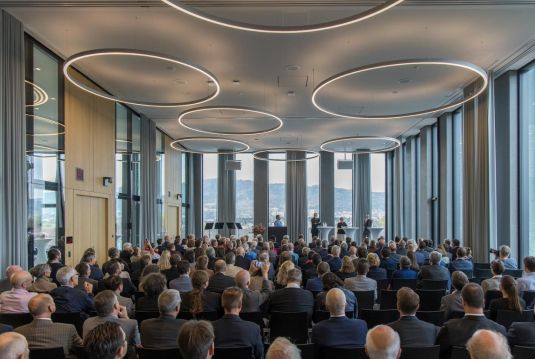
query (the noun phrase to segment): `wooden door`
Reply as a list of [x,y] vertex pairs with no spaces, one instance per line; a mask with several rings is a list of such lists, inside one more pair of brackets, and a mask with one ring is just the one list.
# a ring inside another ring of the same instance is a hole
[[179,211],[179,207],[172,205],[168,205],[167,207],[167,211],[166,215],[167,217],[167,221],[166,225],[167,233],[170,237],[174,239],[175,236],[179,234],[179,217],[180,213]]
[[74,198],[74,221],[73,244],[73,254],[74,264],[79,263],[81,256],[86,249],[91,247],[95,249],[97,257],[98,263],[104,263],[106,259],[108,224],[108,207],[107,198],[86,195],[76,194]]

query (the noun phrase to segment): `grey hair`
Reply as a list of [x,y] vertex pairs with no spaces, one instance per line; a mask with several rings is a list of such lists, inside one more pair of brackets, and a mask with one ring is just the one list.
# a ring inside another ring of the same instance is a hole
[[181,304],[181,299],[179,291],[174,289],[167,289],[160,294],[158,298],[158,306],[160,314],[166,314],[171,312],[175,310],[177,306]]
[[8,332],[0,335],[0,352],[2,353],[1,358],[4,359],[18,359],[22,354],[25,359],[29,358],[29,353],[28,344],[26,338],[22,335],[18,333],[14,332]]
[[75,269],[69,266],[64,266],[57,271],[56,276],[56,280],[62,285],[68,285],[70,280],[73,276],[77,275],[77,273]]
[[206,255],[210,258],[214,258],[215,256],[215,249],[212,247],[208,247],[206,251]]
[[[507,339],[500,333],[489,330],[480,330],[482,329],[476,331],[468,341],[466,345],[466,348],[469,352],[472,359],[512,359],[512,357]],[[489,341],[482,341],[479,336],[487,334],[492,338],[488,338],[493,345],[489,345]]]
[[441,253],[437,251],[434,251],[430,253],[429,260],[430,263],[435,265],[440,263],[440,262],[442,259],[442,255]]
[[287,339],[283,337],[277,337],[272,343],[269,347],[268,351],[266,354],[266,359],[301,359],[300,351],[297,346],[292,343]]
[[125,250],[132,247],[132,244],[128,242],[124,242],[122,246],[123,250]]
[[[366,351],[370,359],[396,359],[398,355],[400,348],[400,338],[398,333],[389,327],[385,325],[379,325],[368,331],[366,338]],[[377,346],[373,337],[376,331],[383,331],[386,330],[390,337],[386,347],[379,347]]]
[[47,271],[51,271],[51,267],[47,264],[46,263],[44,264],[39,264],[30,269],[29,271],[31,275],[37,278],[43,277]]

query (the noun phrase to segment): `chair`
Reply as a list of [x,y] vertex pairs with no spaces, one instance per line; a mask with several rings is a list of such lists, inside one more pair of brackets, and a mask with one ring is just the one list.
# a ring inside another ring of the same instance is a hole
[[465,314],[464,312],[460,311],[450,311],[445,319],[445,321],[452,319],[456,319],[463,318]]
[[535,291],[524,291],[522,294],[522,298],[523,298],[527,306],[530,306],[533,302],[535,299]]
[[519,278],[522,277],[523,273],[523,270],[521,269],[505,269],[503,275],[509,275],[515,278]]
[[315,299],[316,297],[321,291],[310,291],[312,294]]
[[380,290],[384,290],[388,289],[388,287],[390,283],[390,279],[386,278],[387,279],[383,279],[377,280],[377,289]]
[[137,348],[137,352],[139,359],[152,359],[156,358],[161,359],[182,359],[182,356],[178,348],[174,349],[167,349],[161,350],[142,348]]
[[535,356],[535,347],[519,346],[514,346],[513,351],[513,357],[516,359],[533,359]]
[[195,317],[197,320],[201,320],[214,321],[219,319],[220,317],[219,313],[215,311],[211,311],[209,312],[202,312],[198,313]]
[[524,310],[521,312],[506,310],[498,310],[497,315],[496,322],[504,326],[508,330],[510,326],[513,322],[534,322],[534,315],[533,310]]
[[188,320],[194,319],[194,317],[192,313],[188,311],[181,310],[177,316],[177,319],[181,319]]
[[368,357],[365,352],[364,347],[343,348],[331,347],[320,347],[320,358],[323,359],[341,358],[348,359],[367,359]]
[[401,359],[416,359],[420,358],[431,359],[439,359],[440,353],[440,345],[433,345],[435,346],[419,347],[403,347],[401,353]]
[[63,323],[70,324],[74,325],[79,335],[82,337],[83,330],[84,314],[77,312],[73,312],[75,313],[53,313],[51,318],[53,322]]
[[0,314],[0,323],[4,324],[9,325],[15,328],[29,323],[32,322],[33,318],[30,313],[4,313]]
[[431,323],[437,326],[441,327],[445,321],[445,312],[443,311],[419,311],[417,312],[416,313],[416,317],[421,320],[427,322]]
[[291,341],[298,344],[306,344],[308,340],[308,330],[309,324],[308,317],[308,313],[304,312],[271,312],[269,324],[269,337],[271,342],[276,338],[281,336],[291,338]]
[[493,275],[490,269],[476,269],[475,267],[474,272],[474,276],[477,277],[485,279],[492,278]]
[[485,294],[485,309],[489,309],[490,303],[493,299],[501,298],[502,296],[502,295],[501,291],[497,290],[488,290]]
[[155,311],[136,311],[135,314],[135,319],[136,319],[138,323],[138,327],[140,327],[142,322],[143,321],[147,319],[158,318],[160,314],[159,312]]
[[451,350],[451,358],[460,359],[471,359],[471,357],[469,353],[465,347],[455,346],[453,346]]
[[34,349],[30,348],[29,359],[48,359],[52,358],[57,359],[65,359],[65,357],[63,347],[55,347],[57,348],[39,349]]
[[372,289],[372,291],[355,291],[353,292],[357,299],[358,308],[361,309],[373,309],[375,298],[374,300],[375,293]]
[[386,309],[394,309],[396,308],[397,300],[397,296],[396,298],[397,291],[393,290],[381,290],[380,295],[379,302],[381,310]]
[[474,270],[477,269],[489,269],[490,267],[490,263],[476,263],[478,262],[474,263],[473,262]]
[[392,279],[392,284],[391,289],[393,290],[397,290],[403,287],[407,287],[416,290],[417,286],[417,279],[405,279],[396,278]]
[[391,309],[389,310],[371,310],[365,309],[361,311],[361,319],[365,321],[370,329],[377,325],[383,324],[387,324],[395,321],[399,319],[399,311]]
[[328,320],[330,316],[330,312],[321,310],[317,310],[319,311],[315,311],[313,315],[313,322],[317,324],[318,323],[324,320]]
[[260,327],[262,333],[265,325],[263,318],[263,313],[261,312],[240,312],[240,317],[242,320],[249,321],[255,323]]
[[421,285],[421,289],[426,290],[448,290],[448,280],[422,280]]
[[301,358],[304,359],[316,359],[315,344],[298,344],[297,346],[298,348],[301,352]]
[[216,359],[249,359],[254,358],[253,350],[252,347],[244,346],[239,347],[216,347],[213,358]]
[[446,291],[443,289],[441,290],[417,290],[416,292],[420,298],[420,305],[419,309],[423,311],[435,311],[440,309],[440,306],[442,297],[446,295]]
[[139,298],[144,297],[144,292],[138,291],[137,290],[134,294],[134,301],[137,302]]
[[478,277],[472,277],[474,278],[470,278],[469,281],[471,283],[475,283],[481,285],[482,281],[484,280],[484,278]]

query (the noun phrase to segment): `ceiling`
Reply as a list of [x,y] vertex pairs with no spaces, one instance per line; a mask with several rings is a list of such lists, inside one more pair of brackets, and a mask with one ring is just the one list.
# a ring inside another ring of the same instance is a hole
[[[184,60],[207,70],[217,78],[221,86],[220,96],[200,106],[242,106],[269,112],[282,118],[285,124],[280,130],[262,135],[234,135],[222,137],[244,141],[254,150],[288,146],[318,150],[321,143],[331,139],[350,136],[403,136],[414,134],[420,127],[433,122],[433,118],[370,120],[338,118],[317,110],[310,101],[314,88],[327,78],[350,69],[374,63],[417,58],[441,58],[470,62],[489,71],[535,40],[535,1],[439,1],[409,0],[378,16],[359,23],[336,29],[306,34],[262,34],[226,28],[194,18],[173,9],[158,0],[139,1],[117,0],[74,0],[68,1],[32,0],[0,1],[0,5],[22,21],[30,33],[64,58],[79,52],[102,48],[127,48],[155,52]],[[476,77],[469,71],[442,66],[423,66],[416,68],[407,67],[379,70],[350,77],[328,86],[318,97],[318,103],[333,112],[369,116],[390,115],[427,109],[445,105],[461,94],[461,88]],[[207,96],[215,90],[204,75],[182,66],[159,60],[116,56],[85,59],[76,64],[78,68],[112,94],[128,99],[161,102],[179,102]],[[351,1],[279,1],[229,0],[210,1],[188,1],[208,13],[235,20],[274,25],[299,25],[340,18],[381,3],[373,0],[359,2],[362,6],[353,6]],[[229,116],[229,112],[212,112],[209,117],[190,116],[186,124],[207,130],[245,132],[274,127],[273,120],[266,117],[252,118],[253,124],[247,124],[250,114]],[[175,139],[207,135],[182,128],[176,121],[180,113],[197,106],[174,108],[132,107],[155,120],[158,127]]]

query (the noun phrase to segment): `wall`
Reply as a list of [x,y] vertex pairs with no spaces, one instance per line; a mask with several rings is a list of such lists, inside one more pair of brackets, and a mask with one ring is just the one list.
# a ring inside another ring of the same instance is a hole
[[[169,136],[165,136],[165,180],[164,185],[165,189],[164,204],[164,222],[166,225],[166,230],[169,235],[174,236],[179,234],[179,232],[181,221],[181,199],[179,195],[181,194],[181,152],[175,150],[170,147],[172,140]],[[170,218],[169,219],[170,214],[178,216],[175,222]],[[170,224],[174,227],[175,223],[179,228],[170,228]]]

